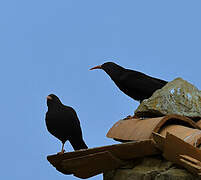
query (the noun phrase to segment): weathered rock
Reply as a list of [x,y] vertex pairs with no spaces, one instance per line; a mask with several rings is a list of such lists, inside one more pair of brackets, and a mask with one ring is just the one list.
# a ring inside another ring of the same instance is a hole
[[167,161],[160,156],[156,156],[152,157],[146,157],[144,158],[140,161],[138,161],[138,164],[133,165],[133,163],[131,163],[130,168],[124,168],[124,167],[111,171],[104,173],[103,178],[105,180],[196,180],[200,179],[198,177],[193,175],[186,170],[179,167],[173,166],[173,163]]
[[181,78],[176,78],[176,79],[170,82],[161,89],[157,90],[149,99],[145,99],[139,106],[135,112],[136,115],[139,116],[149,117],[152,116],[159,116],[163,115],[176,114],[190,117],[192,118],[201,117],[201,91],[200,91],[194,86]]

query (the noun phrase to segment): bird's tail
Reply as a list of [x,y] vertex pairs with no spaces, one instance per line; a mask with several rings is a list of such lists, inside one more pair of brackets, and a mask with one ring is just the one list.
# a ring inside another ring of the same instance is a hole
[[87,149],[88,149],[88,147],[84,141],[82,137],[81,139],[75,139],[69,140],[71,144],[74,149],[74,150]]

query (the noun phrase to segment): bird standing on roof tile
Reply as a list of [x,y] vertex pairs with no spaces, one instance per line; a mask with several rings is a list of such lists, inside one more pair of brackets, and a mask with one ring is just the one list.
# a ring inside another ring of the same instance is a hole
[[103,64],[92,68],[89,70],[97,69],[101,69],[105,71],[119,88],[122,91],[129,96],[135,100],[142,102],[143,100],[148,98],[151,97],[154,92],[158,89],[160,89],[168,83],[168,82],[163,80],[152,77],[140,72],[128,69],[126,69],[112,62],[107,62]]
[[55,95],[51,94],[47,96],[47,102],[48,110],[46,114],[46,118],[45,119],[47,128],[50,133],[57,138],[62,142],[62,149],[60,153],[64,153],[64,144],[68,139],[74,149],[75,150],[83,149],[87,149],[88,148],[83,139],[79,120],[75,111],[72,107],[67,106],[63,105],[59,98]]

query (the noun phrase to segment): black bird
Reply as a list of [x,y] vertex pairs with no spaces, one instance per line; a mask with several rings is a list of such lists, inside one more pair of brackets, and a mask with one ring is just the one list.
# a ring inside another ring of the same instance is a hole
[[132,98],[141,102],[145,99],[146,99],[152,96],[152,95],[156,90],[161,88],[169,82],[163,80],[152,77],[140,72],[128,69],[126,69],[112,62],[107,62],[103,64],[92,68],[89,70],[97,69],[101,69],[105,71],[119,88],[119,89]]
[[45,119],[47,128],[50,133],[57,138],[62,142],[62,149],[60,153],[64,153],[64,144],[68,139],[74,149],[75,150],[83,149],[87,149],[88,148],[83,139],[79,120],[75,111],[72,107],[67,106],[63,105],[59,98],[55,95],[51,94],[47,96],[47,102],[48,110],[46,114],[46,118]]

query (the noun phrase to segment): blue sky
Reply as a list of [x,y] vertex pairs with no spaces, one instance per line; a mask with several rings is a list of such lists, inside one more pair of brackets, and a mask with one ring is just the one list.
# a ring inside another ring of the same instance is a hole
[[[89,148],[117,143],[105,136],[110,127],[118,120],[132,114],[139,103],[123,94],[103,71],[88,71],[89,68],[107,61],[113,61],[127,68],[134,69],[165,80],[170,81],[177,77],[182,77],[201,89],[200,69],[201,63],[201,0],[195,0],[171,0],[167,1],[155,0],[144,0],[140,1],[132,0],[122,1],[118,0],[102,1],[87,0],[83,1],[69,0],[54,1],[50,0],[37,0],[33,1],[21,0],[0,1],[0,54],[1,64],[0,69],[1,91],[1,100],[0,104],[1,112],[1,161],[0,166],[2,179],[59,180],[74,180],[79,178],[64,175],[56,171],[46,160],[46,156],[57,153],[61,148],[61,143],[46,131],[44,118],[47,110],[46,101],[46,96],[51,93],[58,95],[63,103],[72,107],[76,110],[81,122],[84,138]],[[64,148],[68,151],[72,151],[72,147],[67,142]],[[94,180],[102,179],[102,175],[90,178]]]

